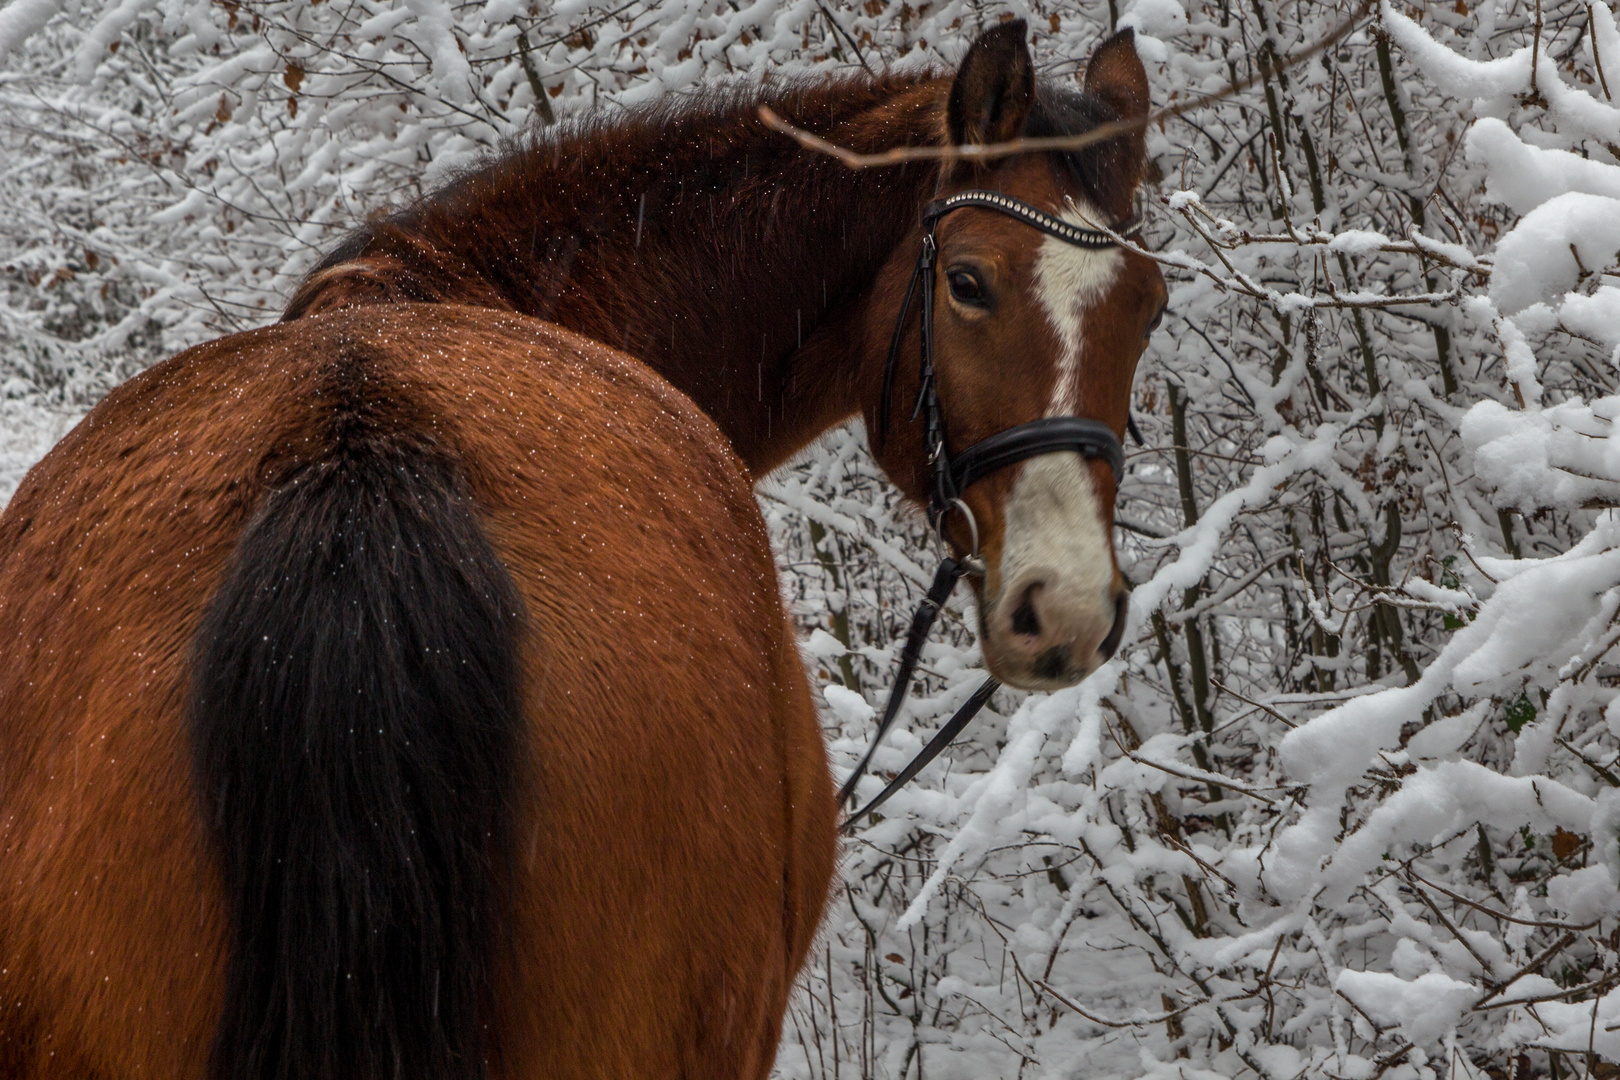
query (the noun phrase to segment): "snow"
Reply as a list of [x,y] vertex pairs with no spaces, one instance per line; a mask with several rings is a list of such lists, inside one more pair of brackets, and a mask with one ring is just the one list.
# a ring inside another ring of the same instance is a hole
[[1611,992],[1598,999],[1595,1006],[1590,1003],[1572,1004],[1560,1002],[1543,1002],[1536,1005],[1534,1014],[1520,1017],[1503,1031],[1503,1038],[1563,1049],[1577,1053],[1595,1052],[1608,1062],[1620,1061],[1620,992]]
[[55,408],[26,400],[5,398],[0,400],[0,508],[9,502],[24,474],[79,420],[80,414],[74,410]]
[[0,60],[41,29],[61,8],[60,0],[13,0],[0,10]]
[[1610,361],[1620,368],[1620,323],[1620,286],[1603,285],[1590,295],[1572,295],[1565,297],[1558,309],[1558,317],[1562,326],[1572,333],[1587,336],[1611,348]]
[[876,711],[860,694],[840,686],[830,684],[822,687],[822,693],[830,711],[839,723],[855,726],[865,725],[874,718]]
[[1139,53],[1145,61],[1163,63],[1169,59],[1170,53],[1164,39],[1174,38],[1186,32],[1188,25],[1187,13],[1179,0],[1134,0],[1117,22],[1120,29],[1131,28],[1137,32],[1136,44]]
[[455,22],[449,6],[444,0],[405,0],[405,6],[415,18],[413,22],[401,22],[400,27],[401,37],[412,43],[430,58],[433,81],[448,100],[459,105],[470,104],[475,80],[472,71],[454,34]]
[[1353,229],[1338,233],[1328,245],[1328,250],[1349,255],[1364,256],[1380,251],[1392,241],[1382,233],[1370,230],[1361,230]]
[[[1599,2],[1590,8],[1590,26],[1588,35],[1582,44],[1583,51],[1595,69],[1601,64],[1605,64],[1605,75],[1620,65],[1620,35],[1615,12]],[[1615,89],[1614,83],[1609,80],[1609,88],[1611,92]]]
[[[1172,302],[1139,367],[1133,411],[1147,445],[1129,447],[1116,536],[1131,599],[1122,651],[1080,687],[1036,696],[1002,690],[961,740],[850,841],[830,918],[786,1025],[778,1075],[1273,1078],[1323,1075],[1404,1080],[1510,1075],[1521,1053],[1539,1076],[1585,1068],[1562,1052],[1620,1060],[1620,994],[1603,981],[1620,968],[1620,653],[1620,254],[1620,115],[1604,86],[1620,91],[1620,31],[1607,5],[1547,0],[1538,44],[1530,6],[1501,0],[1425,7],[1387,0],[1367,26],[1270,86],[1289,129],[1276,141],[1264,83],[1146,132],[1162,186],[1147,189],[1143,250],[1161,261]],[[995,11],[953,0],[934,6],[767,0],[384,2],[338,5],[276,0],[238,9],[196,0],[9,0],[0,18],[0,498],[112,384],[184,346],[270,320],[301,272],[351,223],[411,199],[536,120],[536,100],[516,44],[523,32],[545,97],[563,124],[715,84],[954,63]],[[934,553],[922,523],[873,465],[858,424],[836,430],[756,489],[782,558],[784,591],[816,685],[835,774],[863,753]],[[1136,34],[1160,105],[1223,90],[1269,39],[1283,54],[1310,46],[1344,17],[1334,6],[1129,0],[1113,7]],[[880,769],[899,767],[984,678],[966,589],[948,603]],[[1018,0],[1048,78],[1079,72],[1111,17],[1107,0],[1043,6]],[[1396,132],[1375,46],[1387,33],[1406,139]],[[1318,207],[1302,133],[1310,133],[1323,199]]]
[[1544,410],[1518,411],[1493,401],[1482,402],[1469,411],[1458,427],[1462,442],[1472,452],[1474,473],[1492,489],[1496,505],[1515,507],[1532,513],[1548,506],[1620,500],[1620,443],[1610,419],[1620,416],[1620,398],[1610,397],[1587,403],[1573,400]]
[[1457,1024],[1463,1013],[1480,995],[1480,991],[1470,984],[1457,981],[1439,972],[1431,972],[1409,981],[1389,973],[1345,970],[1338,977],[1335,988],[1375,1022],[1397,1027],[1413,1044],[1426,1045],[1437,1040]]
[[1529,212],[1498,244],[1489,295],[1503,314],[1512,315],[1534,303],[1551,300],[1575,289],[1585,275],[1610,264],[1620,252],[1620,198],[1572,192],[1555,196]]
[[1469,160],[1484,167],[1487,178],[1486,192],[1489,198],[1506,204],[1517,213],[1527,213],[1549,199],[1574,191],[1620,199],[1620,167],[1562,150],[1541,148],[1525,142],[1502,120],[1486,117],[1473,124],[1466,137],[1465,147]]
[[1487,114],[1529,82],[1532,51],[1528,46],[1500,59],[1482,61],[1466,58],[1430,37],[1418,23],[1401,13],[1387,0],[1381,0],[1379,11],[1381,25],[1417,70],[1449,96],[1472,103],[1476,111]]
[[1615,913],[1620,906],[1620,889],[1617,885],[1615,871],[1610,865],[1595,865],[1552,877],[1547,884],[1549,905],[1569,922],[1576,924],[1591,924]]

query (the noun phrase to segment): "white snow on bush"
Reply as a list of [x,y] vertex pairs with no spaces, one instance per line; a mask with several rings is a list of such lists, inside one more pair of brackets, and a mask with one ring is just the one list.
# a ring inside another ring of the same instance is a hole
[[1611,264],[1620,250],[1620,198],[1571,192],[1556,196],[1530,210],[1498,244],[1489,296],[1503,314],[1512,315],[1537,302],[1550,301],[1574,290],[1586,274]]
[[1487,197],[1505,204],[1517,213],[1527,213],[1547,200],[1571,192],[1578,192],[1620,198],[1620,170],[1614,164],[1592,159],[1564,150],[1543,148],[1523,141],[1504,121],[1486,116],[1471,126],[1465,139],[1468,158],[1485,168]]
[[1466,1009],[1480,996],[1480,991],[1470,984],[1456,981],[1439,972],[1429,972],[1409,981],[1387,973],[1345,970],[1338,977],[1335,988],[1375,1022],[1395,1026],[1411,1042],[1421,1045],[1433,1043],[1454,1028]]
[[[1589,1075],[1587,1053],[1620,1063],[1620,495],[1620,30],[1609,6],[1577,0],[1385,3],[1339,44],[1217,102],[1150,126],[1143,250],[1162,261],[1171,307],[1140,365],[1132,411],[1146,445],[1128,445],[1116,536],[1132,600],[1121,654],[1081,686],[1046,696],[998,692],[980,722],[846,844],[842,883],[785,1028],[777,1073],[789,1077],[1470,1078]],[[294,281],[352,224],[419,195],[550,114],[561,124],[717,85],[954,65],[976,32],[1009,14],[1027,19],[1043,75],[1070,81],[1113,24],[1135,28],[1157,104],[1185,104],[1322,40],[1348,9],[1320,1],[1110,0],[903,3],[899,0],[362,0],[346,5],[302,0],[11,0],[0,8],[0,497],[112,385],[180,347],[273,320]],[[865,749],[933,555],[921,519],[878,474],[857,426],[837,430],[759,486],[839,778]],[[899,767],[984,678],[970,600],[955,597],[924,652],[918,684],[868,783]]]

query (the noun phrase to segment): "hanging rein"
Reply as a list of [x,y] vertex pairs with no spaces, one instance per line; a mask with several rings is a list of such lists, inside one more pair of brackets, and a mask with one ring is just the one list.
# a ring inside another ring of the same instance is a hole
[[[1074,416],[1047,417],[1012,427],[977,442],[953,457],[948,455],[933,358],[937,223],[952,211],[972,206],[999,212],[1073,246],[1096,250],[1111,248],[1141,227],[1138,219],[1130,219],[1109,230],[1080,228],[1017,199],[992,191],[968,190],[927,204],[922,214],[923,243],[898,316],[886,362],[877,429],[879,447],[888,429],[897,361],[913,302],[921,294],[920,385],[910,420],[922,419],[932,478],[927,514],[930,526],[943,537],[944,518],[954,508],[966,517],[972,549],[961,561],[946,555],[911,623],[896,678],[870,746],[839,791],[840,806],[849,800],[901,708],[929,631],[945,601],[962,577],[984,573],[976,521],[961,495],[977,479],[1026,459],[1054,452],[1076,452],[1086,458],[1104,460],[1111,466],[1117,487],[1123,472],[1123,447],[1112,429],[1099,420]],[[989,676],[919,753],[871,801],[844,821],[846,831],[877,809],[944,750],[983,707],[1000,684]]]

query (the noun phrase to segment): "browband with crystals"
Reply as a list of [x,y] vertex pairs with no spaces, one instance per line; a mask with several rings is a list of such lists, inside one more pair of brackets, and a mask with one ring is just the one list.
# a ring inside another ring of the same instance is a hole
[[1141,230],[1142,222],[1138,215],[1112,226],[1109,230],[1080,227],[1015,198],[991,191],[969,190],[927,204],[922,215],[925,228],[949,212],[963,207],[976,206],[992,209],[1021,221],[1048,235],[1075,246],[1090,249],[1103,249],[1118,245],[1118,237],[1134,235]]

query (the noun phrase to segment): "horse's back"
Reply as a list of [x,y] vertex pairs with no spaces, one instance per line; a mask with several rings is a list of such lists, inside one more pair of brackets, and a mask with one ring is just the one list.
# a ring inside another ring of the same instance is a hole
[[709,420],[653,374],[615,352],[542,323],[470,308],[408,307],[346,311],[234,336],[184,353],[116,390],[26,478],[0,522],[0,864],[0,1075],[200,1075],[219,1024],[231,937],[227,896],[204,825],[184,720],[194,638],[251,522],[276,484],[323,455],[344,425],[400,434],[443,453],[463,478],[478,521],[527,609],[520,656],[524,725],[503,925],[490,949],[485,1016],[493,1072],[513,1076],[760,1075],[767,1069],[788,987],[814,931],[832,869],[832,803],[813,709],[781,607],[770,550],[747,475]]

